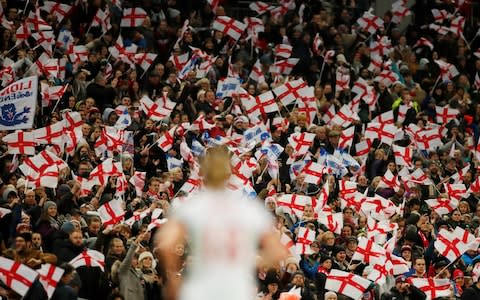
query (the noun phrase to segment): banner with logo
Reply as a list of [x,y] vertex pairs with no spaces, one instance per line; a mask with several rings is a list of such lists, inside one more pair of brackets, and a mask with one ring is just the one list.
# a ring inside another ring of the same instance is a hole
[[0,130],[8,130],[27,129],[32,128],[37,104],[37,99],[38,77],[32,76],[17,81],[7,86],[7,87],[0,91]]

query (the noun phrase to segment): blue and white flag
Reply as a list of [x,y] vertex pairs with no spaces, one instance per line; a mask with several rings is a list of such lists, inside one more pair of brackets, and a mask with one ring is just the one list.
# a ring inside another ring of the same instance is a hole
[[196,156],[199,157],[203,156],[205,152],[205,148],[200,142],[195,139],[193,139],[191,149],[192,153]]
[[182,159],[178,159],[174,157],[167,155],[166,157],[167,163],[167,167],[169,171],[170,171],[175,168],[182,168],[183,164],[183,160]]
[[27,129],[32,128],[36,109],[37,101],[38,77],[32,76],[17,81],[7,86],[7,87],[0,91],[0,130],[8,130]]
[[260,124],[246,130],[243,135],[246,144],[250,144],[252,141],[256,143],[259,143],[267,140],[271,140],[271,136],[266,127],[264,124]]
[[114,127],[118,129],[124,129],[128,127],[132,122],[132,120],[127,107],[125,107],[121,114],[120,114]]
[[190,71],[194,70],[194,68],[197,62],[198,62],[198,58],[197,56],[193,56],[186,64],[178,74],[178,78],[181,80],[182,80],[187,76]]
[[235,93],[238,87],[240,87],[240,82],[238,78],[231,77],[227,77],[227,78],[218,81],[216,93],[216,98],[221,99],[225,98],[226,97],[231,97],[233,93]]

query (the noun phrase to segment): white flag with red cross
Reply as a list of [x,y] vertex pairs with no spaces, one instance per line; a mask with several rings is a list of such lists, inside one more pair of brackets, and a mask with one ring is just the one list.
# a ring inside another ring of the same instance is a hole
[[155,121],[160,121],[170,115],[173,109],[169,109],[168,107],[163,107],[157,103],[152,101],[147,95],[144,95],[140,100],[140,105],[142,110],[148,118],[149,118]]
[[114,199],[104,204],[98,208],[97,212],[98,212],[103,225],[106,228],[111,227],[119,223],[124,220],[125,212],[123,208],[123,201],[120,199]]
[[296,240],[296,253],[300,255],[303,254],[309,254],[313,253],[310,247],[314,240],[316,235],[314,230],[311,230],[305,227],[299,227],[299,229]]
[[51,298],[56,288],[59,281],[60,281],[64,271],[63,269],[51,264],[47,263],[48,264],[42,264],[41,268],[36,271],[39,275],[39,280],[47,294],[49,300]]
[[326,226],[328,230],[336,234],[340,234],[343,227],[343,213],[332,213],[332,212],[325,209],[322,209],[318,214],[317,222]]
[[20,295],[24,297],[35,280],[38,274],[33,270],[27,266],[16,261],[11,260],[7,258],[0,256],[0,280],[8,287]]
[[249,4],[249,8],[254,11],[259,15],[263,14],[267,12],[273,8],[273,7],[266,3],[261,1],[256,1]]
[[120,26],[123,27],[136,27],[141,26],[146,19],[148,15],[147,15],[146,11],[141,8],[137,7],[133,7],[135,8],[127,8],[123,9],[123,17],[122,15]]
[[13,133],[7,135],[2,138],[2,141],[6,143],[8,147],[8,153],[13,154],[18,154],[35,155],[35,148],[36,144],[35,139],[33,132],[26,132],[18,130]]
[[360,17],[357,21],[359,28],[371,34],[375,33],[378,30],[383,27],[384,22],[383,19],[377,16],[373,15],[371,11],[366,11],[361,18]]
[[364,262],[368,264],[375,260],[377,260],[382,257],[384,257],[386,252],[385,249],[380,246],[373,241],[365,237],[360,237],[358,240],[358,245],[355,252],[352,257],[352,260],[358,260]]
[[284,194],[277,198],[277,205],[280,209],[280,206],[284,212],[289,214],[293,216],[294,215],[301,219],[306,205],[310,205],[312,206],[313,202],[312,197],[303,195],[291,194]]
[[272,91],[268,91],[255,97],[250,97],[247,99],[242,99],[242,103],[246,110],[246,112],[251,120],[257,120],[261,117],[265,116],[269,113],[279,111],[279,109]]
[[141,197],[143,193],[143,190],[145,186],[146,172],[143,172],[135,171],[134,175],[130,178],[129,182],[135,187],[136,195],[137,197]]
[[302,156],[306,154],[309,150],[309,149],[313,144],[313,142],[315,138],[315,134],[306,132],[300,133],[302,132],[295,132],[290,135],[288,139],[289,144],[291,145],[293,149],[296,156]]
[[443,256],[452,262],[462,255],[468,250],[468,246],[471,242],[475,240],[475,236],[468,231],[460,227],[456,227],[453,232],[443,229],[438,233],[437,238],[434,244],[435,249]]
[[52,14],[57,17],[58,22],[62,22],[63,18],[67,17],[70,12],[72,8],[72,6],[60,3],[53,1],[44,1],[44,5],[39,8],[44,11],[45,11],[50,14]]
[[296,58],[287,58],[289,59],[279,60],[270,66],[269,71],[270,73],[275,74],[289,75],[300,59]]
[[457,118],[457,115],[461,112],[457,109],[451,108],[447,106],[442,107],[438,106],[435,106],[436,114],[436,119],[437,123],[442,124],[446,124],[453,120]]
[[438,197],[434,199],[429,199],[425,200],[428,206],[440,216],[453,212],[458,206],[459,205],[459,201],[454,198],[450,198]]
[[83,266],[90,267],[99,267],[103,272],[104,270],[105,262],[105,258],[104,254],[100,252],[95,250],[94,250],[89,249],[85,250],[77,256],[70,261],[69,264],[76,268]]
[[426,294],[426,300],[432,300],[450,296],[452,292],[451,289],[452,285],[449,279],[427,278],[415,278],[411,277],[407,279],[411,284],[419,289]]
[[458,75],[459,75],[459,71],[457,69],[453,64],[446,62],[442,60],[435,60],[435,63],[439,66],[440,70],[441,79],[444,81],[451,80]]
[[274,50],[275,56],[283,58],[288,58],[291,56],[293,47],[291,45],[283,44],[279,44],[275,46]]
[[325,285],[325,289],[330,290],[335,292],[349,297],[353,299],[360,299],[371,283],[371,281],[360,276],[350,273],[335,269],[332,269],[328,275]]
[[237,40],[240,38],[247,26],[247,25],[230,17],[224,16],[220,16],[215,19],[215,20],[212,25],[213,29],[221,32],[229,36],[235,40]]
[[298,99],[302,98],[304,96],[301,91],[304,88],[308,86],[306,82],[301,79],[297,79],[299,80],[290,81],[277,87],[272,90],[275,95],[276,95],[278,100],[285,106],[286,106],[294,102]]

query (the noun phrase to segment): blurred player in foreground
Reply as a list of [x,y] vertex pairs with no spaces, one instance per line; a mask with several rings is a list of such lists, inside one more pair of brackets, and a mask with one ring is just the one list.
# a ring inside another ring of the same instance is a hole
[[168,271],[178,266],[178,257],[173,254],[171,250],[178,243],[185,240],[189,241],[193,261],[188,267],[188,272],[182,283],[169,277],[166,299],[192,300],[213,300],[218,299],[241,300],[250,300],[255,298],[255,286],[254,271],[257,254],[261,256],[263,261],[269,263],[275,263],[286,257],[285,248],[280,244],[278,235],[273,230],[273,222],[262,205],[226,188],[228,180],[231,174],[230,155],[227,147],[215,147],[209,149],[201,162],[200,173],[203,178],[204,187],[198,192],[184,202],[173,214],[159,232],[156,238],[156,245]]

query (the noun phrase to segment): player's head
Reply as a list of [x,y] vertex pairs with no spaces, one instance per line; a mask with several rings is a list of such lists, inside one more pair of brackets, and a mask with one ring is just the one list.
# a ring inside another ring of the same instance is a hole
[[229,149],[225,146],[218,146],[207,149],[207,150],[205,155],[201,162],[201,166],[200,173],[203,177],[204,183],[206,187],[215,188],[219,188],[224,187],[231,175],[230,156]]

